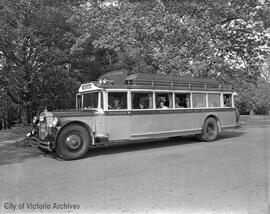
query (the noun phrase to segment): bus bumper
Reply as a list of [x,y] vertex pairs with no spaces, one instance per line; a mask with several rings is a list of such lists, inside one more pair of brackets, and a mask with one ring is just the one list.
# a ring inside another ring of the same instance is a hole
[[49,141],[45,141],[41,140],[37,137],[36,138],[35,133],[33,129],[31,132],[26,135],[26,141],[28,141],[28,142],[31,146],[39,148],[39,149],[51,152],[52,150],[51,146]]

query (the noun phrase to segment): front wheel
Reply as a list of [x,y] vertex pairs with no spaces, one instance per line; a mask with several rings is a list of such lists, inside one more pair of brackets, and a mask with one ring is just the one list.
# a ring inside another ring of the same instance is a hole
[[219,132],[218,127],[217,120],[211,117],[210,117],[206,119],[204,124],[201,136],[200,136],[203,141],[208,141],[206,142],[214,141],[217,137]]
[[56,149],[57,154],[62,158],[66,160],[71,160],[78,159],[84,156],[87,152],[89,147],[90,141],[90,137],[89,133],[86,128],[80,125],[75,124],[71,124],[66,127],[60,132],[57,140]]

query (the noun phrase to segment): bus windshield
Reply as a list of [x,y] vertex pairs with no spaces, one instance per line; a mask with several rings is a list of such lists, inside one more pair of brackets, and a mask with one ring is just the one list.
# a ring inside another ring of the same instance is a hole
[[94,93],[89,93],[83,94],[83,104],[82,108],[98,108],[98,98],[99,92],[92,92]]

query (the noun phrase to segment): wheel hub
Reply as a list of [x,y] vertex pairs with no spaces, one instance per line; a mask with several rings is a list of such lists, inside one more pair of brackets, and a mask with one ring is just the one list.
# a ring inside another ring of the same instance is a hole
[[210,136],[214,135],[215,130],[213,125],[211,124],[208,125],[206,130],[208,135]]
[[71,134],[67,137],[65,142],[68,149],[71,150],[76,150],[80,148],[82,144],[82,140],[80,136],[81,135],[79,135],[75,133]]

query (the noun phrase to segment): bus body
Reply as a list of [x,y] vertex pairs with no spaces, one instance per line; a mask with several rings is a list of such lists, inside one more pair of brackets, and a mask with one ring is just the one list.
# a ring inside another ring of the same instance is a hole
[[234,97],[236,93],[230,88],[219,84],[216,80],[186,78],[178,76],[139,73],[128,75],[128,72],[121,70],[107,73],[99,78],[98,82],[93,82],[81,85],[76,96],[76,109],[72,110],[50,112],[46,111],[42,112],[39,116],[34,118],[34,128],[30,134],[28,134],[29,139],[37,141],[40,148],[52,151],[56,151],[61,158],[66,159],[75,159],[80,158],[85,155],[89,147],[93,146],[151,138],[170,137],[194,134],[199,136],[203,141],[213,141],[223,129],[235,127],[238,120],[237,110],[234,105]]

